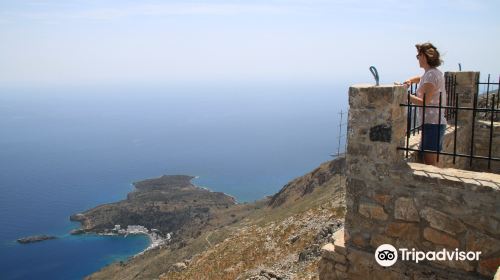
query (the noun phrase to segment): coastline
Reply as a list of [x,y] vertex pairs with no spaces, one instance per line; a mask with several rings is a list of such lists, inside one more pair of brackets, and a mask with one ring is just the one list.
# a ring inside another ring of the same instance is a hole
[[239,202],[236,197],[230,194],[223,192],[219,191],[215,191],[209,188],[209,187],[198,185],[192,182],[192,180],[201,178],[199,177],[201,176],[193,176],[193,177],[190,181],[192,185],[198,188],[206,190],[210,192],[216,192],[224,194],[224,195],[229,197],[232,198],[235,204],[242,204],[242,202]]
[[180,175],[162,175],[162,176],[133,182],[134,189],[126,195],[126,199],[115,202],[106,203],[70,216],[70,221],[80,222],[80,227],[71,231],[71,235],[88,234],[95,234],[101,236],[113,236],[144,235],[148,237],[150,243],[139,252],[129,255],[129,260],[133,260],[151,250],[170,244],[175,247],[184,244],[185,240],[198,236],[206,229],[213,227],[212,223],[220,223],[229,224],[235,219],[224,215],[229,207],[239,204],[234,196],[197,185],[192,180],[200,176]]
[[159,231],[154,229],[148,230],[146,227],[138,225],[131,225],[127,226],[127,229],[122,229],[120,225],[115,225],[115,228],[111,232],[107,232],[95,233],[96,235],[103,236],[122,236],[125,238],[129,235],[143,235],[147,236],[150,242],[146,248],[140,252],[132,256],[132,258],[143,254],[148,251],[158,247],[162,245],[167,244],[171,241],[172,233],[167,233],[166,237],[162,237],[159,233]]

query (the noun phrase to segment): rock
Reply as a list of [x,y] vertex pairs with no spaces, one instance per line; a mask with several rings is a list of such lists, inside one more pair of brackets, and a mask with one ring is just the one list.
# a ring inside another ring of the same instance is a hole
[[[331,243],[327,243],[329,244],[324,245],[321,249],[322,258],[332,260],[334,260],[335,250],[335,248],[333,244]],[[300,260],[300,255],[299,258]]]
[[299,253],[299,262],[301,262],[309,260],[314,258],[320,255],[319,245],[318,247],[317,244],[314,244],[314,245],[305,249]]
[[314,254],[311,249],[306,249],[299,253],[299,262],[303,262],[313,258],[314,256]]
[[344,265],[338,263],[336,264],[335,265],[335,270],[343,272],[347,272],[347,267]]
[[72,215],[70,217],[71,222],[72,221],[81,221],[85,220],[85,215],[84,215],[80,213]]
[[371,237],[370,244],[372,247],[376,248],[381,245],[384,244],[394,244],[392,239],[384,235],[379,234],[375,234],[375,235]]
[[413,201],[414,200],[410,198],[400,197],[395,202],[395,210],[394,214],[396,219],[400,219],[401,220],[418,222],[420,219],[418,212]]
[[292,236],[289,240],[290,243],[292,244],[296,242],[296,241],[300,239],[300,236],[298,235],[294,235],[296,236]]
[[17,240],[18,243],[25,244],[37,242],[43,241],[46,240],[54,239],[58,238],[54,236],[42,235],[37,235],[35,236],[31,236],[18,239]]
[[477,217],[475,216],[471,216],[469,217],[465,217],[461,219],[465,222],[465,223],[488,232],[488,233],[495,234],[500,234],[500,222],[499,222],[492,217],[484,216]]
[[454,218],[446,214],[432,208],[426,207],[420,213],[423,218],[429,222],[431,227],[448,233],[454,235],[461,232],[465,231],[465,226],[461,222]]
[[493,280],[500,280],[500,265],[499,265],[496,272]]
[[391,197],[390,195],[384,194],[374,194],[372,198],[379,203],[384,205],[388,203],[390,201]]
[[403,239],[408,240],[417,241],[419,238],[419,228],[417,224],[409,223],[402,223],[394,222],[396,223],[391,223],[387,226],[386,231],[387,236],[405,238]]
[[318,268],[319,276],[320,280],[331,279],[336,279],[338,278],[334,277],[335,270],[334,266],[334,262],[325,259],[321,259],[318,264]]
[[500,240],[493,238],[481,233],[474,231],[468,231],[466,235],[466,251],[482,251],[482,257],[486,257],[495,252],[500,251]]
[[85,230],[83,229],[74,229],[70,231],[70,234],[73,235],[79,235],[85,233]]
[[369,268],[373,267],[375,263],[375,258],[373,257],[373,253],[369,253],[364,251],[354,249],[350,249],[347,258],[349,262],[350,263],[357,264],[352,266],[351,267],[350,265],[349,270],[355,273],[362,275],[369,275],[370,271]]
[[187,267],[185,263],[183,262],[179,262],[172,265],[173,270],[177,271],[181,271],[186,269]]
[[260,276],[263,276],[267,278],[268,279],[273,279],[280,280],[284,278],[276,272],[272,270],[268,269],[262,269],[260,273]]
[[388,216],[387,214],[381,206],[375,204],[367,203],[361,203],[359,206],[359,213],[363,216],[368,217],[366,218],[371,218],[379,220],[387,220]]
[[425,227],[423,234],[424,238],[436,244],[443,245],[451,249],[459,248],[459,244],[458,240],[447,234],[433,229],[428,227],[426,229]]
[[465,271],[470,272],[474,271],[475,268],[473,263],[470,261],[464,260],[466,261],[460,261],[448,260],[440,261],[436,260],[435,262],[437,263],[448,267],[452,269],[449,270],[461,271]]
[[351,239],[354,244],[358,247],[365,247],[367,245],[367,241],[365,237],[361,234],[357,233],[353,235]]
[[347,253],[345,246],[345,241],[344,230],[342,229],[340,230],[339,230],[333,234],[333,239],[335,251],[336,252],[343,255],[346,255]]
[[497,257],[495,258],[480,260],[478,270],[478,272],[484,275],[492,278],[500,267],[500,258],[498,257]]
[[268,280],[270,279],[264,276],[258,275],[259,276],[255,276],[245,279],[246,280]]

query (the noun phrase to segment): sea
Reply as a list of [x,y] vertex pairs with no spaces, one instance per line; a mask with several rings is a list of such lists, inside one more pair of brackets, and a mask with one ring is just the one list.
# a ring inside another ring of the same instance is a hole
[[[182,174],[198,176],[192,181],[197,185],[234,196],[239,203],[251,202],[276,193],[287,182],[312,170],[338,152],[339,138],[340,111],[347,109],[347,85],[322,83],[300,84],[213,84],[194,83],[181,85],[140,86],[136,85],[76,86],[24,86],[0,87],[0,279],[80,279],[113,262],[125,260],[143,251],[149,244],[149,239],[142,235],[124,237],[88,235],[73,236],[68,232],[79,227],[79,223],[71,222],[68,216],[102,204],[125,199],[128,192],[133,191],[133,182],[166,174]],[[55,235],[58,239],[29,244],[18,244],[15,239],[38,234]]]

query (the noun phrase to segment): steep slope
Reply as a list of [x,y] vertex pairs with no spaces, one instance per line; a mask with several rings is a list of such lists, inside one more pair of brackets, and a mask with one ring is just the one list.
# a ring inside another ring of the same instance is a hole
[[175,267],[159,278],[164,280],[191,279],[255,279],[261,280],[274,278],[279,279],[317,279],[317,267],[320,255],[320,248],[329,241],[333,233],[343,225],[342,217],[344,213],[343,196],[343,184],[339,186],[339,178],[333,178],[292,205],[285,207],[262,209],[247,219],[248,224],[235,229],[226,239],[204,252],[184,261],[182,265]]
[[92,275],[87,279],[161,279],[266,279],[264,275],[275,274],[283,279],[316,279],[316,265],[319,258],[319,247],[327,242],[333,232],[342,225],[342,218],[344,214],[344,183],[340,174],[344,167],[344,158],[324,163],[317,169],[287,184],[275,196],[253,203],[235,204],[214,215],[219,220],[225,219],[223,223],[210,227],[205,227],[198,235],[151,250],[126,262],[113,264]]
[[296,202],[297,200],[310,193],[317,187],[323,185],[335,175],[344,173],[345,169],[345,158],[342,157],[335,160],[329,161],[322,164],[313,171],[293,180],[285,185],[279,192],[272,197],[269,205],[272,207],[285,206],[288,204]]

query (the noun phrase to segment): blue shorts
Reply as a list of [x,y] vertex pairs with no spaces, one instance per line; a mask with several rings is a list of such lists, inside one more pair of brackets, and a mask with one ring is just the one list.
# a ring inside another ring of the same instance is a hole
[[[441,151],[446,125],[444,124],[440,125],[436,124],[424,124],[423,127],[423,137],[422,141],[420,145],[420,150]],[[438,143],[438,134],[439,136],[439,146]]]

